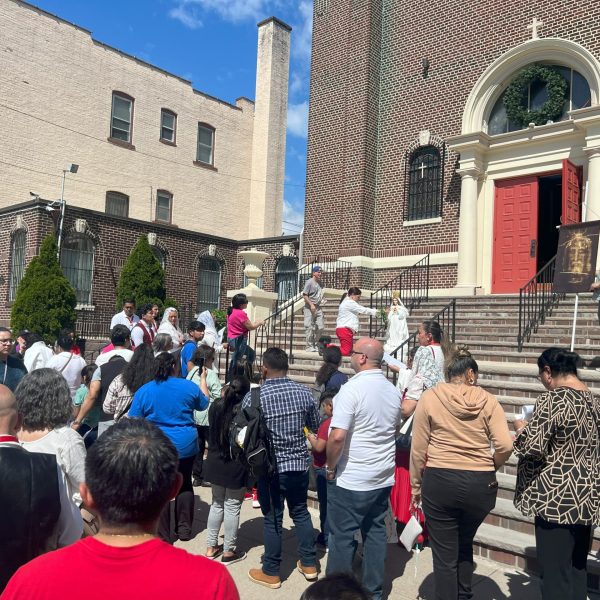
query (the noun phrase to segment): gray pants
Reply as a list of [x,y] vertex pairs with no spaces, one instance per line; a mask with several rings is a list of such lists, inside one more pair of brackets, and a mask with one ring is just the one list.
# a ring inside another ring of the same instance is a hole
[[304,307],[304,324],[306,340],[306,349],[315,349],[320,338],[323,334],[324,326],[323,314],[322,310],[319,306],[314,314],[313,314],[308,307]]
[[239,525],[240,512],[246,489],[247,488],[231,489],[212,484],[212,502],[208,518],[207,527],[207,547],[215,547],[218,543],[218,537],[221,526],[224,522],[224,552],[235,552]]

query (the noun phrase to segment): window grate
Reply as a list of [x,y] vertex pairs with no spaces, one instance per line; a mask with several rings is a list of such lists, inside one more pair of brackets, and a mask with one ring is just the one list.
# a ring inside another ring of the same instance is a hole
[[199,262],[198,275],[198,283],[197,306],[198,311],[202,312],[206,310],[211,310],[219,308],[221,282],[221,265],[218,260],[210,257],[202,257]]
[[433,146],[425,146],[419,148],[407,157],[405,182],[406,188],[405,196],[406,200],[405,215],[405,220],[410,221],[440,217],[442,213],[442,199],[444,171],[443,167],[445,151],[444,147],[441,154],[439,149]]
[[26,258],[26,234],[25,230],[21,229],[15,232],[12,237],[11,244],[10,280],[9,291],[9,301],[15,300],[18,287],[24,275]]
[[297,275],[298,266],[295,259],[288,257],[283,257],[278,261],[275,272],[275,290],[278,295],[278,303],[284,302],[295,296],[298,292],[297,281]]
[[61,266],[65,275],[72,285],[75,290],[78,303],[88,305],[92,303],[91,297],[94,261],[94,246],[92,240],[83,235],[69,236],[62,244],[60,259]]

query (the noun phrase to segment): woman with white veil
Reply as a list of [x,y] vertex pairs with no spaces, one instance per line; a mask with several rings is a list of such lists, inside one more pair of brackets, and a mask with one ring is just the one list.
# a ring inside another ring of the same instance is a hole
[[174,307],[167,307],[165,310],[157,333],[166,333],[170,335],[173,343],[173,348],[169,351],[173,353],[179,351],[184,341],[183,333],[181,331],[179,327],[178,312]]
[[219,336],[216,327],[214,319],[208,309],[197,315],[196,319],[200,322],[204,324],[205,328],[204,336],[200,343],[201,345],[205,345],[214,348],[218,353],[222,348],[222,340]]

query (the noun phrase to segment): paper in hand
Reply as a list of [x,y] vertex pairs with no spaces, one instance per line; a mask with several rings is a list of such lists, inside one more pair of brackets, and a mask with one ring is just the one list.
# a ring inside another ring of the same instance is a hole
[[383,358],[383,362],[391,366],[394,366],[401,369],[405,369],[407,368],[405,364],[401,361],[395,358],[389,354],[388,353],[384,353]]

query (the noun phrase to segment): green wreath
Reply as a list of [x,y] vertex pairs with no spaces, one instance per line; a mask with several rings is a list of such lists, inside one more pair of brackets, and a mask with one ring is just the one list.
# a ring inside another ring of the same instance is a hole
[[[562,115],[567,94],[568,84],[562,75],[555,68],[536,64],[523,69],[515,78],[508,87],[505,93],[503,102],[509,119],[524,128],[530,124],[541,125],[545,124],[549,121],[556,121]],[[529,86],[536,81],[546,82],[549,99],[537,110],[528,110],[528,98]]]

